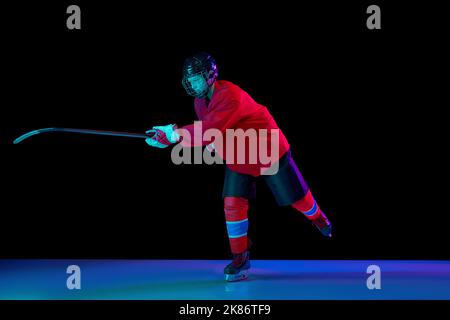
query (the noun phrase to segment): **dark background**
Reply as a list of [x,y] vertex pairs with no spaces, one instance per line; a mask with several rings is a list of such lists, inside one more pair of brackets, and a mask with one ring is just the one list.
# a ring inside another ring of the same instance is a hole
[[[37,136],[18,145],[12,145],[13,139],[27,131],[48,127],[67,127],[142,132],[156,125],[176,123],[180,126],[191,123],[195,118],[192,102],[181,87],[181,67],[185,57],[200,50],[210,51],[219,64],[219,77],[236,83],[269,109],[291,144],[293,155],[318,202],[334,224],[334,239],[324,239],[301,214],[288,207],[278,207],[266,186],[259,182],[257,201],[251,202],[249,235],[254,241],[253,257],[257,259],[449,259],[448,243],[447,124],[444,108],[448,108],[447,35],[443,31],[438,13],[444,9],[430,4],[370,2],[321,1],[311,3],[209,2],[153,4],[135,1],[79,1],[23,2],[4,6],[2,23],[3,45],[1,128],[1,192],[0,231],[1,256],[5,258],[123,258],[224,259],[230,257],[222,200],[223,166],[193,165],[176,166],[170,160],[170,149],[152,149],[141,140],[58,133]],[[381,5],[382,30],[366,29],[366,7],[371,4]],[[66,7],[77,3],[81,8],[82,30],[67,30],[66,25]]]

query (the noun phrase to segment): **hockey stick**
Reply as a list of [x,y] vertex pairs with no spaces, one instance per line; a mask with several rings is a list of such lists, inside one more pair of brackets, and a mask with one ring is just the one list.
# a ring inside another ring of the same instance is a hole
[[63,128],[43,128],[26,133],[15,139],[13,143],[17,144],[30,137],[39,134],[49,132],[65,132],[87,134],[101,135],[112,136],[116,136],[134,138],[140,138],[145,139],[153,137],[156,133],[153,129],[149,134],[140,133],[136,133],[122,132],[113,131],[95,130],[85,129]]

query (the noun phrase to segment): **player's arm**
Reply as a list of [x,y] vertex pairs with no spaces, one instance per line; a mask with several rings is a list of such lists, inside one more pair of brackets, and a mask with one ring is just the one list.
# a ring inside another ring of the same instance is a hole
[[202,121],[178,128],[176,124],[172,124],[163,126],[156,126],[146,132],[147,133],[156,133],[153,137],[146,140],[149,145],[154,147],[165,148],[174,143],[181,142],[184,147],[203,146],[208,144],[212,141],[203,140],[204,132],[210,129],[216,129],[224,133],[227,128],[232,128],[239,119],[239,114],[238,110],[239,106],[239,102],[234,99],[228,99],[228,101],[224,101],[220,103],[220,107],[207,115]]

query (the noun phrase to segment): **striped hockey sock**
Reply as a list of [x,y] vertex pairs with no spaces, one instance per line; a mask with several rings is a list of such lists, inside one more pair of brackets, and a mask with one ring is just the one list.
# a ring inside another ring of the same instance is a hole
[[248,199],[241,197],[224,197],[224,207],[227,229],[231,250],[233,254],[238,254],[243,252],[247,250],[247,246],[248,242],[247,238],[248,224]]

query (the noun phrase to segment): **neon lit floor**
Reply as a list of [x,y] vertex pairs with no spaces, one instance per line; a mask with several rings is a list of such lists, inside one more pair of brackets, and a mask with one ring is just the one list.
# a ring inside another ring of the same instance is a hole
[[[364,300],[381,299],[392,300],[403,299],[410,300],[421,299],[446,300],[450,299],[450,261],[360,261],[338,260],[333,261],[271,260],[253,260],[250,278],[244,282],[226,283],[223,278],[223,267],[230,261],[216,260],[0,260],[0,299],[104,299],[197,300],[307,300],[311,299],[326,300]],[[368,265],[377,264],[381,269],[381,290],[367,290],[366,281],[369,276],[366,272]],[[66,281],[69,276],[66,272],[67,267],[74,264],[81,268],[81,290],[67,290]]]

